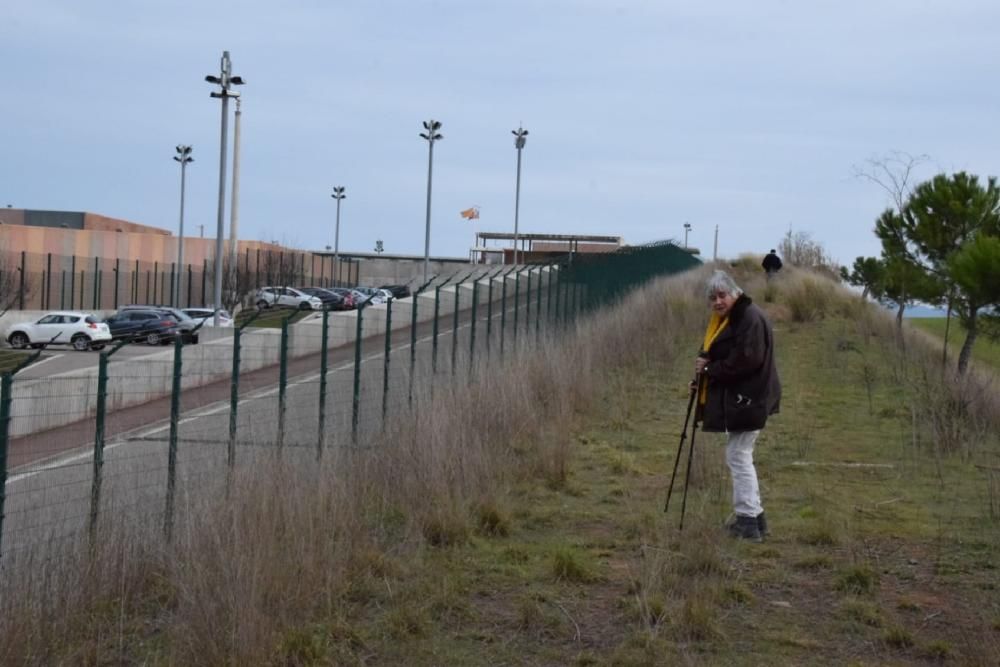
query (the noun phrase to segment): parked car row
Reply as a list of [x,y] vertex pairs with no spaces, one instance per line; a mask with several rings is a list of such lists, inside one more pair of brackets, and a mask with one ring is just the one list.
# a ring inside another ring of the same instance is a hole
[[357,308],[360,303],[381,304],[395,298],[404,298],[410,295],[409,289],[404,285],[395,285],[383,288],[359,287],[352,288],[332,287],[263,287],[257,290],[254,297],[254,303],[259,310],[276,307],[293,308],[304,310],[348,310]]
[[[15,324],[8,329],[7,340],[12,347],[18,349],[43,347],[49,345],[69,345],[78,351],[103,349],[108,343],[123,339],[155,345],[165,344],[173,341],[179,336],[184,343],[195,343],[199,342],[198,327],[204,321],[204,326],[213,326],[214,310],[206,308],[179,309],[167,306],[131,305],[122,307],[119,311],[102,322],[93,313],[74,311],[59,311],[48,313],[36,321]],[[227,311],[220,311],[220,327],[233,326],[232,318]]]

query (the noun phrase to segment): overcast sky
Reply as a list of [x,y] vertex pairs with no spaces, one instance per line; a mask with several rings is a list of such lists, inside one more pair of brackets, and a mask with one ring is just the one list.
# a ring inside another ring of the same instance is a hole
[[[689,242],[711,256],[716,225],[721,257],[768,250],[790,229],[808,232],[842,263],[879,251],[870,229],[888,201],[884,191],[853,176],[855,166],[894,150],[931,156],[917,175],[964,170],[985,176],[998,173],[1000,92],[1000,4],[993,0],[681,1],[515,0],[344,0],[115,2],[104,0],[12,0],[0,4],[0,206],[95,212],[177,231],[180,177],[173,146],[193,144],[195,161],[188,169],[186,234],[214,236],[218,192],[220,105],[203,76],[218,73],[222,50],[230,50],[235,74],[244,77],[240,215],[241,235],[315,250],[333,244],[333,185],[344,185],[341,251],[370,251],[381,238],[387,252],[423,254],[428,152],[420,121],[440,119],[444,140],[435,145],[431,253],[466,257],[476,231],[512,231],[516,157],[511,131],[521,123],[530,133],[523,155],[520,231],[621,235],[629,244],[684,236],[683,223],[692,225]],[[461,219],[459,210],[480,206],[478,224]]]

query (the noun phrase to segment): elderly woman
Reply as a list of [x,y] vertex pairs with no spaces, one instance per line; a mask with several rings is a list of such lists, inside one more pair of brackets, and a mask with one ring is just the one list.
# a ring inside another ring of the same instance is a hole
[[774,360],[773,334],[771,326],[762,312],[725,271],[715,271],[707,282],[707,294],[712,311],[701,351],[697,357],[695,369],[699,390],[698,411],[705,432],[727,432],[726,458],[732,478],[735,521],[728,528],[734,537],[759,542],[767,530],[753,458],[754,444],[768,417],[778,412],[781,388]]

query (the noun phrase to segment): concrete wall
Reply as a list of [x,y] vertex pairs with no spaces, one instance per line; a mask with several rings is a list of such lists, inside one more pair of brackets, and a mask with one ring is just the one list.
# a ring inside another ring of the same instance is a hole
[[[98,370],[96,366],[88,369],[63,373],[34,380],[15,380],[14,386],[10,435],[14,437],[42,431],[87,418],[96,412]],[[173,347],[164,351],[110,365],[107,404],[109,411],[144,403],[170,394],[172,381],[170,369],[174,354]],[[182,388],[190,388],[229,378],[232,370],[233,340],[234,329],[202,328],[201,344],[184,346]],[[248,328],[243,332],[241,350],[241,372],[248,372],[279,363],[280,349],[280,329]],[[316,313],[290,326],[289,357],[295,359],[321,350],[322,313]],[[356,335],[357,315],[355,311],[329,313],[328,350],[353,343]],[[469,282],[458,285],[447,285],[440,289],[439,317],[452,314],[455,308],[455,292],[459,290],[460,309],[467,310],[473,285]],[[385,334],[386,305],[373,305],[363,311],[363,333],[365,337],[379,337]],[[392,330],[410,327],[413,297],[394,301]],[[418,323],[434,319],[434,290],[418,295]],[[479,304],[487,303],[487,281],[480,279]],[[503,291],[496,282],[493,291],[494,304],[501,300]],[[510,300],[514,287],[514,278],[507,276],[507,293]],[[548,276],[548,268],[541,271]]]

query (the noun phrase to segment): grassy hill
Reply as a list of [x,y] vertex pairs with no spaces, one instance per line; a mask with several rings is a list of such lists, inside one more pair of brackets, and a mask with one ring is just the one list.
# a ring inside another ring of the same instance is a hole
[[699,288],[703,271],[650,287],[534,356],[529,354],[509,369],[511,380],[491,380],[486,393],[465,386],[423,426],[363,461],[338,460],[346,484],[319,483],[300,470],[294,486],[256,482],[239,506],[188,530],[175,552],[148,551],[110,560],[109,575],[58,609],[44,607],[44,590],[28,590],[16,604],[7,597],[0,620],[0,653],[13,663],[360,665],[926,664],[995,664],[1000,648],[1000,474],[976,466],[1000,467],[995,390],[942,384],[933,350],[925,354],[912,339],[905,357],[897,349],[891,322],[826,281],[793,275],[766,289],[754,278],[736,275],[775,323],[784,405],[759,439],[757,463],[772,534],[763,545],[734,542],[720,528],[728,513],[730,488],[719,434],[698,434],[684,532],[678,531],[679,492],[664,515],[663,502],[687,402],[685,389],[708,310]]

